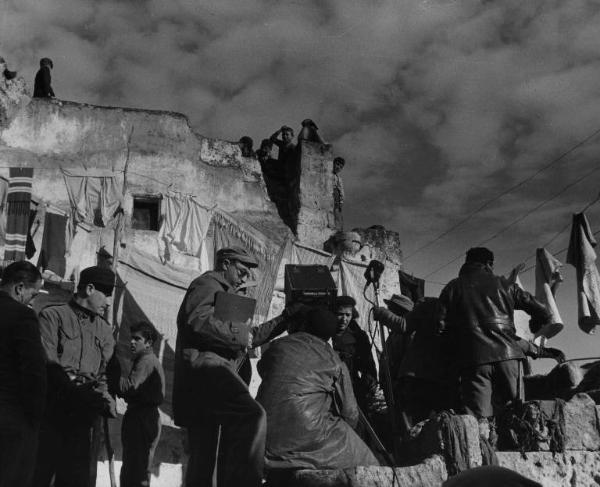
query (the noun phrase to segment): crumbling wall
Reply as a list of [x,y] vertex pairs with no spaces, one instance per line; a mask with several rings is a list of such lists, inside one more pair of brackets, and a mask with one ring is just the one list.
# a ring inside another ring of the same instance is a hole
[[299,191],[299,206],[297,233],[298,239],[304,244],[321,249],[324,243],[335,230],[333,211],[333,176],[332,172],[333,154],[330,148],[317,143],[301,141],[299,149],[300,153],[300,167],[301,173]]

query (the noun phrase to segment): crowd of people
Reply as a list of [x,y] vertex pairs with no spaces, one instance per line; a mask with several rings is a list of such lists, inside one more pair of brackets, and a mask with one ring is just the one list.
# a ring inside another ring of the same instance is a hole
[[[223,320],[215,314],[217,295],[243,289],[259,262],[244,249],[230,246],[216,252],[215,267],[191,282],[178,313],[173,388],[173,419],[186,432],[188,453],[185,486],[211,486],[216,477],[219,487],[259,487],[265,478],[272,487],[287,485],[289,473],[301,468],[340,469],[387,463],[396,436],[407,437],[411,427],[441,411],[456,411],[477,417],[482,437],[493,445],[495,419],[509,404],[523,399],[523,364],[526,357],[565,360],[560,350],[537,346],[517,336],[514,321],[515,309],[530,314],[532,328],[538,329],[552,318],[544,305],[513,282],[494,274],[494,255],[488,248],[470,248],[457,278],[444,287],[439,297],[414,300],[397,294],[384,299],[385,307],[373,307],[373,318],[384,325],[389,333],[379,356],[363,317],[358,315],[354,296],[339,295],[332,309],[290,302],[279,316],[263,323]],[[159,336],[151,323],[139,322],[129,328],[132,367],[122,372],[112,327],[106,319],[116,281],[111,254],[101,248],[96,265],[81,271],[75,294],[69,302],[47,306],[37,315],[29,305],[44,287],[40,271],[28,261],[15,262],[4,268],[0,289],[1,322],[0,361],[0,486],[94,487],[100,434],[108,434],[107,418],[116,418],[116,396],[127,402],[121,433],[122,447],[121,487],[149,485],[153,455],[162,432],[159,409],[165,398],[165,373],[153,350]],[[292,224],[297,202],[289,196],[299,182],[299,166],[293,128],[282,126],[254,154],[250,137],[240,139],[243,156],[259,158],[270,195],[287,224]],[[340,175],[346,161],[337,156],[333,162],[334,211],[339,229],[342,225],[343,186]],[[43,58],[35,82],[34,97],[55,97],[50,82],[51,59]],[[255,398],[248,389],[252,372],[247,350],[268,344],[257,367],[262,382]],[[326,146],[314,121],[304,120],[298,138]],[[277,160],[270,156],[275,145],[279,149]]]
[[[260,324],[224,320],[215,315],[216,296],[241,289],[259,264],[244,248],[232,247],[217,251],[215,267],[191,282],[177,317],[173,409],[175,423],[187,430],[188,452],[185,486],[211,485],[216,474],[220,486],[261,486],[265,475],[271,486],[286,485],[289,473],[301,468],[340,469],[388,462],[383,447],[389,448],[391,431],[380,413],[387,408],[403,427],[399,434],[404,436],[413,425],[441,411],[453,410],[473,415],[492,432],[495,416],[512,401],[522,398],[522,361],[527,357],[565,359],[559,350],[537,346],[517,337],[512,314],[517,308],[528,312],[535,326],[550,319],[545,306],[515,284],[493,273],[493,253],[485,248],[470,248],[458,277],[449,283],[438,298],[425,298],[416,303],[406,296],[394,295],[373,310],[374,317],[389,329],[385,356],[392,381],[388,387],[378,377],[370,336],[360,324],[353,296],[337,296],[334,309],[290,302],[279,316]],[[122,373],[112,328],[104,318],[115,284],[115,275],[108,265],[110,254],[104,250],[98,256],[99,265],[82,270],[75,295],[68,303],[48,306],[37,315],[29,305],[43,287],[41,272],[26,260],[10,264],[3,272],[0,293],[3,339],[0,343],[0,486],[94,486],[98,444],[95,440],[107,418],[116,417],[115,396],[123,397],[129,406],[123,418],[121,487],[149,485],[153,452],[159,440],[161,427],[158,409],[165,397],[164,371],[152,348],[158,337],[152,323],[140,322],[130,328],[131,371]],[[249,349],[270,343],[257,365],[261,381],[256,399],[250,393]]]

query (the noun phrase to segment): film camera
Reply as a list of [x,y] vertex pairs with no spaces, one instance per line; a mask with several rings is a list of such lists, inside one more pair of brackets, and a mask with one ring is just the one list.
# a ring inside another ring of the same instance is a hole
[[335,301],[337,294],[337,288],[332,276],[327,266],[323,265],[293,265],[289,264],[285,266],[285,272],[284,277],[285,281],[284,288],[286,300],[286,306],[292,303],[301,303],[311,307],[320,307],[325,308],[331,311],[335,311]]

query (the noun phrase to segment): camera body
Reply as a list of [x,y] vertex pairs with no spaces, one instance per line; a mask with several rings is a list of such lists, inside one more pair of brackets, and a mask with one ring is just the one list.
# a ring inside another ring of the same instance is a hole
[[292,303],[301,303],[311,307],[318,307],[325,308],[333,312],[335,311],[335,302],[337,294],[337,287],[327,266],[323,265],[299,265],[285,264],[284,281],[284,287],[286,306]]

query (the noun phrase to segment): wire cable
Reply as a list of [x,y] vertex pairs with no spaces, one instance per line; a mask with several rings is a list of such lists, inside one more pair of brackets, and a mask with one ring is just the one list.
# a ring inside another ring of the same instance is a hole
[[551,161],[526,178],[495,196],[478,207],[458,222],[434,238],[415,250],[403,259],[406,261],[443,238],[459,227],[471,220],[477,214],[504,196],[521,187],[533,179],[541,173],[548,169],[588,142],[600,133],[600,128],[599,128]]
[[[559,197],[569,189],[586,179],[594,173],[600,170],[600,166],[596,166],[596,167],[562,188],[552,196],[548,198],[520,217],[516,219],[491,236],[479,242],[474,246],[481,246],[493,240],[506,231],[518,223],[522,221],[548,203]],[[461,254],[437,268],[423,277],[426,279],[435,274],[449,265],[462,258],[465,254]]]

